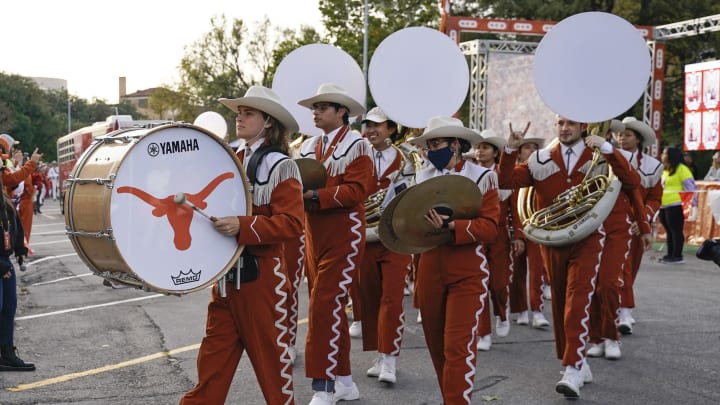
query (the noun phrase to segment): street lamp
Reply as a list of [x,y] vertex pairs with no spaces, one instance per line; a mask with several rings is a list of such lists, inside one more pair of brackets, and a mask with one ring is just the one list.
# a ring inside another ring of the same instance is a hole
[[72,103],[68,97],[67,106],[67,113],[68,129],[68,133],[72,132],[71,129],[71,107]]

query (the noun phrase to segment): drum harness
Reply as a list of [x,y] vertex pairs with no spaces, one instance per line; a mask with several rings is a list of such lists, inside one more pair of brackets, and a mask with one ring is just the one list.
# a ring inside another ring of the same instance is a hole
[[[219,286],[219,292],[221,297],[226,297],[226,283],[235,283],[236,290],[240,290],[241,283],[251,282],[257,279],[259,275],[259,270],[257,258],[249,252],[246,245],[236,264],[220,279]],[[275,146],[263,145],[256,150],[250,158],[247,168],[247,176],[251,194],[254,192],[254,186],[257,180],[257,170],[264,157],[272,152],[284,153]]]

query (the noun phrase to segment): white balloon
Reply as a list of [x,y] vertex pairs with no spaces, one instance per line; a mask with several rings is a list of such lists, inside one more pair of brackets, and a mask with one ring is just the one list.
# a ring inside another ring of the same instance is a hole
[[227,132],[227,123],[222,115],[216,112],[212,111],[206,111],[197,116],[193,124],[203,128],[222,139],[225,139]]
[[588,12],[571,16],[558,23],[544,36],[536,51],[533,69],[533,79],[539,95],[548,107],[556,113],[569,119],[585,123],[606,121],[621,114],[631,107],[642,95],[650,78],[651,68],[650,51],[640,32],[626,20],[612,14],[597,12]]
[[[272,88],[281,98],[285,107],[289,110],[299,124],[300,133],[313,136],[321,135],[322,131],[315,126],[312,113],[308,108],[298,105],[298,101],[314,96],[321,84],[328,83],[336,84],[346,90],[350,96],[362,105],[366,105],[366,88],[364,74],[354,59],[343,50],[327,44],[310,44],[296,49],[287,55],[278,66],[273,81]],[[354,117],[350,117],[351,123]]]
[[452,116],[459,110],[467,94],[470,80],[468,64],[462,52],[455,42],[440,31],[424,27],[410,27],[395,32],[383,40],[375,51],[369,64],[368,83],[375,102],[392,120],[411,128],[424,128],[432,116]]

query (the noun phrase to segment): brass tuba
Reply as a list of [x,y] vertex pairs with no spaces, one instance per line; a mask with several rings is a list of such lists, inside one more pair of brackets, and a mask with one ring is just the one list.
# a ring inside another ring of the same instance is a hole
[[[621,190],[621,181],[613,174],[609,164],[607,174],[597,172],[601,152],[596,148],[593,153],[593,158],[582,182],[559,194],[550,206],[536,211],[534,207],[534,187],[520,189],[518,195],[518,215],[523,224],[523,231],[529,240],[544,246],[562,246],[574,243],[585,238],[600,227],[610,213]],[[588,133],[605,133],[610,121],[597,125],[588,128]]]

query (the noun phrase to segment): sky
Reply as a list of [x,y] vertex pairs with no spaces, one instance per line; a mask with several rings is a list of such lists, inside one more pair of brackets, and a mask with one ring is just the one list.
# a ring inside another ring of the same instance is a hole
[[67,80],[69,94],[90,100],[97,98],[113,104],[118,102],[118,77],[127,77],[127,93],[149,88],[176,83],[179,77],[178,68],[185,47],[190,46],[211,30],[210,19],[214,16],[225,15],[228,22],[239,17],[251,27],[267,16],[274,27],[298,29],[302,25],[310,25],[321,31],[321,16],[318,10],[318,0],[263,0],[259,1],[237,0],[125,0],[121,1],[75,0],[3,0],[0,5],[0,72],[31,77],[49,77]]

